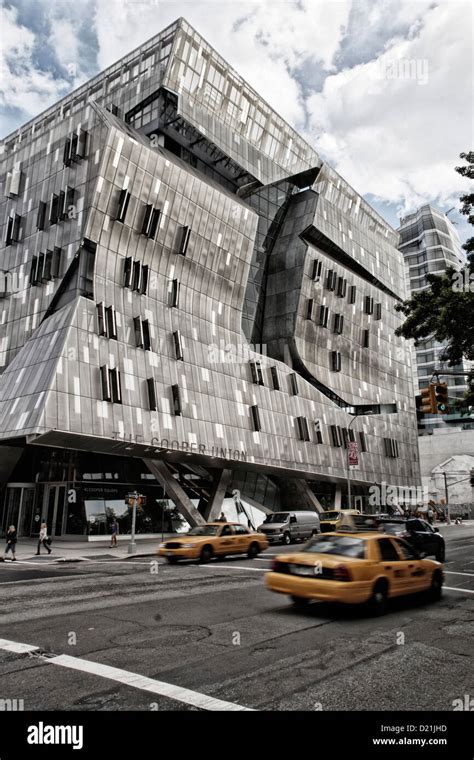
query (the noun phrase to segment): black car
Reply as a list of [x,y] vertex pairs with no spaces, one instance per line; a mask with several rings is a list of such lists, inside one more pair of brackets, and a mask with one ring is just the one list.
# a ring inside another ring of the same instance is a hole
[[445,558],[445,542],[438,529],[432,527],[427,521],[417,518],[390,518],[380,519],[380,524],[386,532],[403,538],[418,551],[428,556],[433,555],[437,561],[444,562]]

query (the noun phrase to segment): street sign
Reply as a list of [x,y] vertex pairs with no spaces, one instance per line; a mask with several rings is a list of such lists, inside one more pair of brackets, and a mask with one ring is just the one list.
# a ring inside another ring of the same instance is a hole
[[348,464],[349,468],[357,468],[359,465],[359,454],[358,443],[354,441],[348,441]]

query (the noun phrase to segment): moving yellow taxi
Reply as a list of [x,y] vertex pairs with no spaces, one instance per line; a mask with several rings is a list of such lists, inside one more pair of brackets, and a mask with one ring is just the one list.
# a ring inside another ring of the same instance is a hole
[[337,510],[327,511],[320,513],[320,532],[325,533],[339,530],[348,516],[360,515],[360,511],[356,509],[346,509],[344,510]]
[[313,599],[351,604],[368,603],[373,614],[381,614],[385,611],[388,599],[402,595],[428,591],[432,600],[440,600],[443,581],[443,565],[437,561],[420,558],[418,553],[403,539],[379,532],[340,532],[320,535],[310,540],[301,551],[277,556],[269,573],[265,577],[266,586],[273,591],[290,595],[296,605],[301,606]]
[[197,559],[204,563],[209,561],[214,557],[223,557],[227,555],[245,554],[250,558],[256,557],[258,553],[268,548],[268,540],[264,534],[252,531],[239,523],[232,523],[212,522],[192,528],[188,533],[178,537],[170,539],[160,544],[157,554],[166,558],[171,565],[182,559]]

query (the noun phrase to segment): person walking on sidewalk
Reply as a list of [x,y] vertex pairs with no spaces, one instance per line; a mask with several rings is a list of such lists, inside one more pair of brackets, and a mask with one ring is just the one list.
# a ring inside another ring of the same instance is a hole
[[13,525],[11,525],[8,530],[6,535],[5,560],[9,551],[11,551],[12,557],[12,561],[16,561],[16,552],[17,536],[16,527]]
[[47,523],[43,522],[40,528],[39,537],[36,556],[40,556],[40,548],[42,544],[47,550],[50,555],[52,550],[51,550],[48,544]]
[[111,529],[111,543],[110,548],[118,547],[117,546],[117,538],[119,527],[119,526],[117,521],[115,517],[112,522]]

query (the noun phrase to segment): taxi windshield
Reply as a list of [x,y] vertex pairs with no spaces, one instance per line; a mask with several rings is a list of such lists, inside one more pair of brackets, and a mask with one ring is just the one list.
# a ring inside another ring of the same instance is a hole
[[219,526],[211,525],[206,525],[202,526],[197,526],[191,529],[186,535],[191,536],[213,536],[217,535],[218,530]]
[[265,519],[265,523],[283,523],[287,521],[288,517],[288,513],[275,513],[271,515],[270,515]]
[[320,536],[309,542],[302,550],[304,552],[333,555],[338,555],[363,559],[365,555],[365,547],[363,539],[346,536]]
[[320,515],[320,519],[324,520],[326,519],[333,520],[337,520],[340,516],[340,512],[336,511],[326,511],[328,512],[324,512]]

